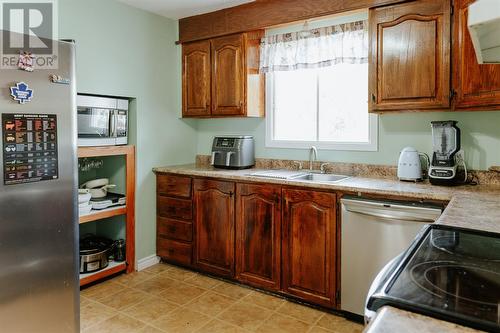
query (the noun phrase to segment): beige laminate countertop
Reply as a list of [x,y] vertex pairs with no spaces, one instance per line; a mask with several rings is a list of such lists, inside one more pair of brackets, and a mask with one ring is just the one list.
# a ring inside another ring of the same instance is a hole
[[[362,194],[395,196],[425,200],[450,201],[437,223],[478,230],[500,233],[500,185],[487,185],[446,187],[434,186],[427,182],[419,183],[401,182],[395,179],[351,177],[336,183],[322,183],[303,181],[275,179],[249,176],[260,169],[232,170],[223,170],[210,167],[200,167],[193,164],[153,168],[154,173],[167,173],[200,177],[207,177],[239,181],[269,183],[354,193]],[[378,312],[374,321],[366,328],[365,333],[397,333],[401,332],[436,333],[456,332],[454,333],[478,332],[471,329],[428,317],[390,307],[385,307]]]

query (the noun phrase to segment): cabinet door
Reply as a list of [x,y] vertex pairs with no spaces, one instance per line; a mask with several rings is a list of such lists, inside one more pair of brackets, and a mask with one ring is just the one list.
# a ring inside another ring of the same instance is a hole
[[210,116],[210,96],[211,68],[210,45],[210,41],[201,41],[199,42],[187,43],[182,46],[182,54],[183,70],[182,74],[183,88],[183,116]]
[[283,290],[287,293],[318,304],[330,307],[335,306],[336,276],[336,194],[299,190],[285,189],[283,193],[284,202],[283,219],[283,240],[282,244],[283,266]]
[[239,281],[260,287],[276,290],[280,288],[280,271],[281,258],[280,254],[281,232],[281,187],[272,185],[260,185],[238,184],[237,189],[236,214],[236,277]]
[[454,16],[454,32],[453,59],[454,71],[453,84],[456,94],[454,103],[455,109],[500,109],[500,66],[496,64],[478,64],[477,59],[467,26],[468,10],[468,6],[474,2],[473,0],[455,0],[455,6],[456,12]]
[[369,105],[371,111],[404,110],[439,109],[448,108],[450,104],[450,27],[451,8],[450,0],[422,0],[385,7],[377,8],[370,10],[370,45],[369,68]]
[[212,40],[212,71],[213,75],[212,82],[212,115],[216,116],[231,115],[244,115],[244,103],[245,99],[244,95],[245,87],[245,65],[243,48],[244,46],[244,35],[238,34],[217,38]]
[[235,231],[234,224],[234,193],[235,187],[234,183],[220,181],[197,179],[194,183],[195,230],[196,239],[195,244],[195,264],[199,269],[226,277],[234,277],[234,235]]

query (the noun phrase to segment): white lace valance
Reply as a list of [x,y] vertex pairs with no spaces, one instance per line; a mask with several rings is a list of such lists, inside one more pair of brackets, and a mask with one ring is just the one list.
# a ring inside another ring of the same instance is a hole
[[358,21],[350,23],[337,25],[304,31],[268,36],[261,40],[260,65],[261,72],[286,71],[308,68],[318,68],[343,63],[357,64],[362,63],[367,63],[368,59],[368,25],[367,21]]

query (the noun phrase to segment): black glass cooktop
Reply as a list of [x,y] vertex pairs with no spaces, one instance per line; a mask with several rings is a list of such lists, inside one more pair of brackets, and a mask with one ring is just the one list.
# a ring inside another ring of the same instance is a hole
[[385,305],[390,305],[451,321],[461,324],[489,331],[500,332],[500,235],[453,228],[436,225],[430,225],[413,244],[399,264],[386,278],[385,282],[371,298],[368,305],[368,309],[375,310]]

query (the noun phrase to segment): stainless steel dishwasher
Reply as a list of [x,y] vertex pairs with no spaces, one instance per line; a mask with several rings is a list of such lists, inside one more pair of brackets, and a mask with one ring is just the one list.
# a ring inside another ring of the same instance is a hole
[[341,201],[342,210],[341,220],[341,309],[359,315],[364,315],[365,302],[371,283],[381,269],[391,260],[407,249],[417,234],[426,223],[431,223],[437,220],[442,211],[441,207],[425,205],[418,203],[407,203],[384,201],[377,201],[352,197],[344,197]]

